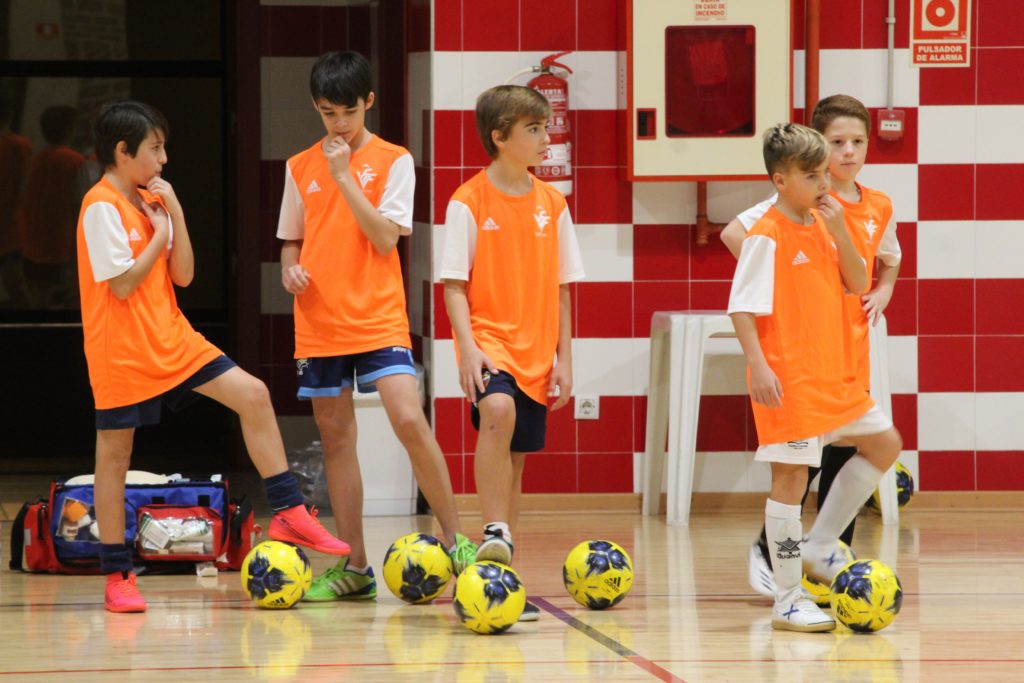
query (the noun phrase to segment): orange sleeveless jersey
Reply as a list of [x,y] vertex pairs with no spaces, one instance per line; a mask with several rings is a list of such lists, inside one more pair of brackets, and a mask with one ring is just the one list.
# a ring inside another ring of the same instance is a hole
[[[299,263],[311,273],[311,285],[294,299],[295,358],[322,357],[360,353],[395,346],[411,347],[402,273],[397,248],[382,257],[361,231],[355,217],[330,174],[328,164],[321,147],[322,141],[288,159],[288,168],[302,197],[304,234]],[[392,165],[398,158],[409,153],[405,149],[375,136],[353,155],[350,164],[353,176],[361,184],[364,194],[375,207],[380,205]]]
[[[752,402],[759,442],[763,445],[799,440],[821,435],[859,418],[873,406],[872,400],[847,374],[847,323],[843,299],[844,290],[838,264],[838,252],[820,219],[812,226],[799,226],[772,207],[752,228],[746,239],[768,239],[774,243],[774,261],[752,265],[772,269],[773,292],[770,314],[756,317],[758,337],[765,357],[783,387],[782,408],[770,408]],[[743,306],[736,307],[730,300],[730,312],[744,312]]]
[[502,370],[509,372],[526,395],[543,406],[547,404],[548,385],[558,343],[560,269],[558,223],[567,206],[564,196],[548,184],[533,178],[533,192],[520,196],[507,195],[495,188],[483,170],[456,190],[450,201],[466,205],[476,223],[476,245],[467,290],[473,336],[480,349]]
[[[166,258],[158,258],[147,276],[127,299],[121,300],[114,295],[107,281],[95,282],[83,223],[88,207],[100,203],[112,205],[120,216],[120,226],[110,226],[124,231],[134,259],[138,258],[152,237],[154,229],[148,220],[103,177],[84,197],[77,227],[78,268],[85,350],[96,409],[106,409],[127,406],[159,395],[182,383],[205,365],[223,353],[193,329],[178,307]],[[139,193],[143,201],[163,203],[157,197],[140,188]]]

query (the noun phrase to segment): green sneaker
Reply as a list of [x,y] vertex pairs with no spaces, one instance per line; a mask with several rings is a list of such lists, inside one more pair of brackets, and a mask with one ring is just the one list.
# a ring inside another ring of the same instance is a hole
[[366,574],[361,574],[347,569],[348,559],[344,558],[336,565],[328,569],[322,574],[314,579],[311,587],[303,597],[303,601],[319,602],[345,600],[371,600],[377,597],[377,586],[372,567],[368,568]]
[[456,542],[448,551],[449,557],[451,558],[455,574],[458,575],[476,561],[477,546],[466,537],[460,533],[455,533]]

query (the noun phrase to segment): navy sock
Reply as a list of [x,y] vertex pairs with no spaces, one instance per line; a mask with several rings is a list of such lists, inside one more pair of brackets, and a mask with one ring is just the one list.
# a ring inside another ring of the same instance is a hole
[[276,512],[304,504],[304,500],[296,480],[290,471],[286,471],[264,479],[264,483],[268,502],[272,510]]
[[100,565],[102,574],[109,574],[117,572],[124,574],[131,572],[133,565],[131,551],[125,543],[117,544],[100,544]]

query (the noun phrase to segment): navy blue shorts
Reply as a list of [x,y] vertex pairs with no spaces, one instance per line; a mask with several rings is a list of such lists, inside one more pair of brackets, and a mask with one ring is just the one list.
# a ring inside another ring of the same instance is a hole
[[365,393],[376,392],[375,382],[381,377],[398,374],[417,375],[411,350],[405,347],[396,346],[362,353],[328,357],[296,359],[296,369],[298,384],[298,399],[339,396],[343,390],[358,386],[359,391]]
[[108,409],[96,410],[96,429],[101,430],[126,429],[159,424],[164,403],[174,411],[180,410],[198,397],[192,390],[216,378],[236,366],[235,362],[225,355],[221,355],[208,363],[179,385],[157,396],[131,405]]
[[[493,394],[505,394],[514,398],[516,413],[515,426],[510,447],[511,452],[529,453],[542,450],[545,445],[547,406],[534,401],[519,388],[514,377],[510,374],[499,370],[495,376],[485,370],[485,389],[483,394],[478,394],[478,402]],[[478,407],[475,403],[471,408],[471,419],[473,427],[479,431],[480,415]]]

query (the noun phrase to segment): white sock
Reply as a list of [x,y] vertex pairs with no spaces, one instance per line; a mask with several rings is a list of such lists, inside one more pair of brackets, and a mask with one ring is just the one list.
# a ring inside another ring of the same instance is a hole
[[852,457],[837,474],[805,543],[805,550],[824,551],[832,547],[841,533],[850,523],[873,491],[884,473],[875,468],[868,460],[859,454]]
[[800,546],[802,537],[801,506],[784,504],[769,498],[766,503],[765,512],[765,527],[771,561],[777,589],[777,596],[785,593],[799,584],[802,576],[802,566]]
[[512,543],[512,538],[509,526],[506,522],[490,522],[485,524],[484,529],[484,539],[486,542],[488,536],[494,536],[500,533],[502,538],[510,544]]
[[348,558],[343,558],[338,564],[340,569],[345,570],[351,571],[359,574],[366,575],[370,566],[360,567],[356,567],[349,563]]

